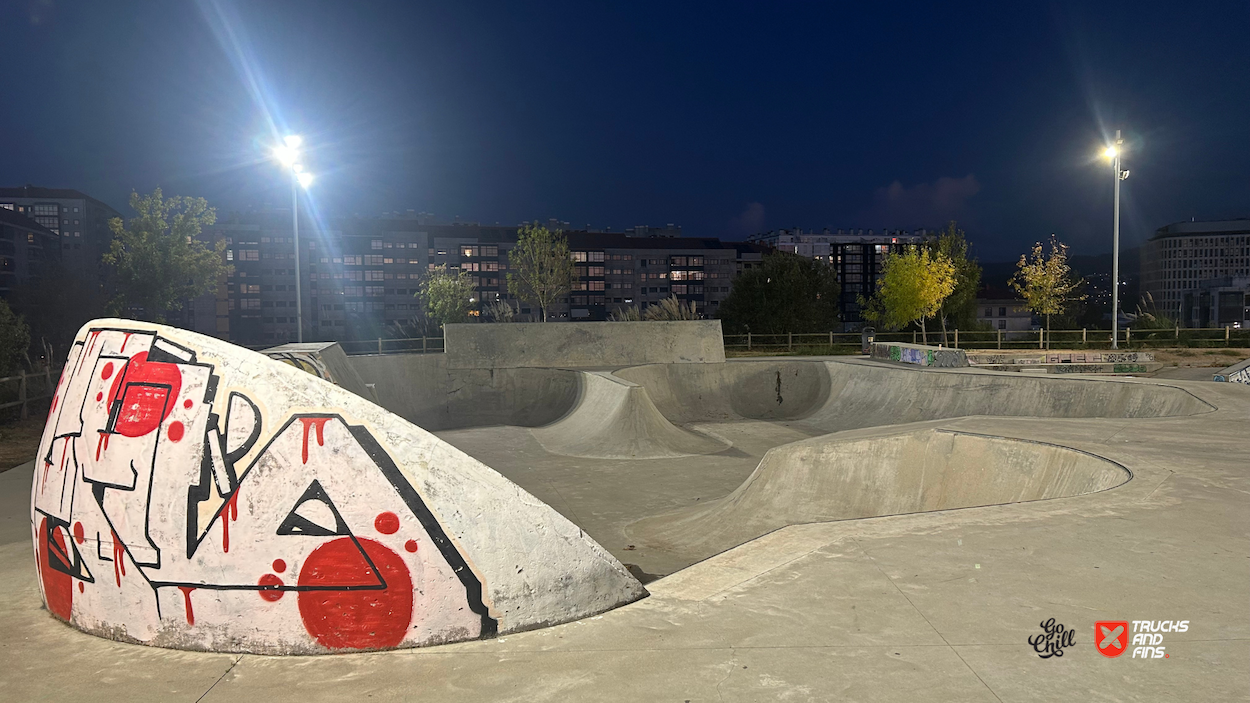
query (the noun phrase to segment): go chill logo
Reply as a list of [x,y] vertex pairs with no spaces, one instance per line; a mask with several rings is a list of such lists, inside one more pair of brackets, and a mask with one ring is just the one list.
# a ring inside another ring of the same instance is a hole
[[1095,623],[1095,644],[1099,652],[1106,657],[1115,658],[1132,649],[1131,658],[1156,659],[1161,658],[1170,658],[1163,645],[1164,634],[1183,633],[1188,630],[1189,621],[1139,621],[1128,621],[1100,621]]

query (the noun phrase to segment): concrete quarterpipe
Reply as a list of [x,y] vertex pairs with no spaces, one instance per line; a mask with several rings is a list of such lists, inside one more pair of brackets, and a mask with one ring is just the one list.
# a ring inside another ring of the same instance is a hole
[[186,649],[287,654],[418,646],[490,636],[584,617],[639,598],[646,592],[622,565],[575,525],[494,471],[419,428],[345,390],[283,363],[210,338],[161,326],[118,320],[98,320],[80,331],[56,391],[38,455],[29,514],[41,591],[48,611],[83,631],[118,640]]

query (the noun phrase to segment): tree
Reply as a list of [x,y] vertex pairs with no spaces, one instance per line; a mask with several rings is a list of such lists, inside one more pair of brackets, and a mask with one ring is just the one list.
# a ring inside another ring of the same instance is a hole
[[1024,298],[1027,307],[1036,314],[1045,316],[1048,344],[1051,316],[1063,314],[1069,302],[1084,299],[1085,295],[1077,293],[1080,282],[1073,277],[1067,261],[1067,247],[1052,237],[1050,256],[1045,256],[1041,242],[1035,244],[1030,255],[1022,255],[1017,265],[1017,272],[1008,283]]
[[507,300],[497,299],[489,303],[483,304],[482,311],[483,317],[492,322],[504,323],[513,322],[515,315],[515,309]]
[[928,341],[925,320],[938,314],[942,304],[951,294],[956,285],[955,265],[944,253],[934,252],[926,247],[910,246],[902,252],[891,251],[887,256],[877,291],[871,300],[859,299],[865,317],[890,329],[897,329],[916,321],[920,322],[924,343]]
[[834,270],[826,263],[786,252],[773,252],[766,255],[759,267],[744,271],[735,278],[729,295],[722,303],[717,314],[728,332],[734,334],[749,332],[757,334],[830,331],[838,325],[838,305],[840,290]]
[[224,262],[225,240],[217,241],[215,248],[210,248],[197,239],[203,227],[214,224],[217,216],[205,199],[177,196],[163,200],[161,188],[157,188],[147,197],[132,192],[129,205],[138,215],[127,224],[117,217],[108,222],[114,238],[102,261],[112,267],[112,279],[115,295],[109,306],[111,313],[124,316],[134,308],[141,308],[143,318],[163,323],[166,311],[181,309],[185,301],[211,291],[232,268]]
[[415,296],[421,298],[425,306],[428,318],[440,327],[448,323],[469,322],[474,295],[473,279],[464,270],[449,271],[446,265],[440,265],[431,271],[424,280]]
[[23,369],[30,343],[30,335],[29,328],[21,316],[15,314],[4,300],[0,298],[0,376],[11,376]]
[[507,285],[509,293],[539,308],[542,321],[546,321],[548,309],[554,301],[571,290],[574,274],[574,266],[566,238],[560,231],[552,232],[545,227],[534,224],[520,228],[516,246],[509,252],[509,263],[512,270],[507,273]]
[[945,256],[954,265],[955,285],[951,293],[942,302],[936,314],[941,321],[943,344],[947,344],[947,326],[949,322],[957,328],[972,329],[977,325],[976,295],[980,287],[982,269],[976,259],[968,257],[969,246],[964,231],[958,228],[955,221],[950,221],[945,229],[936,236],[928,240],[927,245],[933,253]]
[[31,339],[39,342],[38,349],[48,345],[52,348],[51,358],[44,360],[48,365],[65,359],[79,329],[87,322],[105,315],[108,302],[107,297],[97,277],[70,271],[60,260],[45,261],[38,275],[15,288],[10,300],[11,308],[29,322]]

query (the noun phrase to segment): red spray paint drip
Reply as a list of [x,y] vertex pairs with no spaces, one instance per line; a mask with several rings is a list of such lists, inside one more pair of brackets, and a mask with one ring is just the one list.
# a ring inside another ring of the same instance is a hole
[[99,431],[95,456],[96,461],[99,461],[102,449],[107,451],[109,439],[109,434],[103,431]]
[[303,425],[302,456],[303,463],[306,464],[308,460],[309,435],[310,427],[315,427],[318,446],[324,446],[324,425],[331,418],[300,418]]
[[124,339],[122,344],[120,348],[120,352],[124,352],[127,343],[129,339],[133,333],[125,333]]
[[223,551],[229,553],[229,522],[237,520],[238,514],[238,509],[237,504],[239,491],[237,488],[226,502],[220,515],[223,532]]
[[124,546],[115,531],[112,531],[113,544],[112,545],[112,553],[114,564],[116,584],[120,588],[120,578],[126,573],[123,558],[125,553]]
[[90,344],[87,350],[89,354],[94,348],[94,346],[101,331],[97,330],[90,333]]
[[183,586],[178,586],[178,589],[183,593],[187,621],[189,625],[195,625],[195,619],[192,605],[191,592],[195,590],[195,587]]

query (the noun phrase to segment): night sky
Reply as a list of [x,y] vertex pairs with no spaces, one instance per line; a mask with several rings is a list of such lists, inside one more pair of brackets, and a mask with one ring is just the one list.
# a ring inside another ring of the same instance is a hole
[[1250,216],[1250,3],[989,3],[956,9],[895,3],[519,3],[230,0],[3,0],[0,4],[0,62],[6,82],[0,116],[0,184],[78,188],[123,210],[130,190],[206,196],[222,213],[268,202],[286,206],[290,184],[266,154],[279,133],[300,132],[309,143],[308,167],[319,175],[310,195],[322,217],[412,209],[489,224],[555,217],[581,227],[681,224],[687,235],[730,238],[773,228],[914,228],[959,219],[983,261],[1013,259],[1032,242],[1054,233],[1080,254],[1110,250],[1112,170],[1097,154],[1117,127],[1125,130],[1127,149],[1122,232],[1130,246],[1171,221]]

